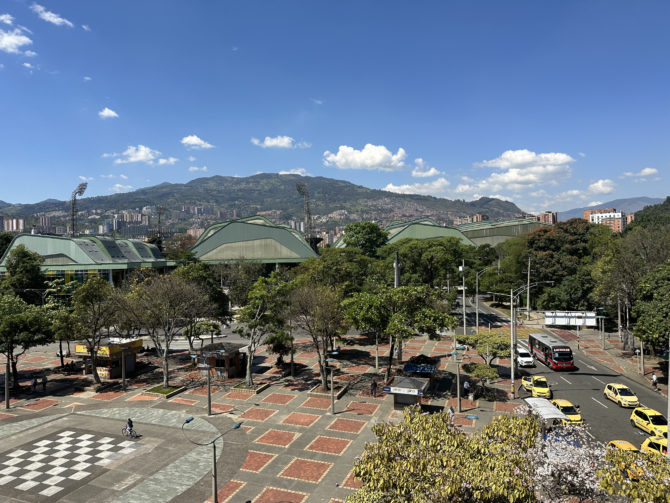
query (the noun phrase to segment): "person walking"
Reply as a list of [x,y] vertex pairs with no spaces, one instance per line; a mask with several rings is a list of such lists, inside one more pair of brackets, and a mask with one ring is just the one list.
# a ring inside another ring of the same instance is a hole
[[469,395],[470,391],[470,385],[469,381],[465,380],[463,384],[464,391],[464,395]]
[[371,383],[371,393],[372,397],[376,398],[377,384],[376,380],[374,378]]
[[34,376],[31,383],[31,392],[34,393],[36,392],[37,385],[37,383],[38,385],[36,376]]
[[46,374],[43,374],[41,381],[42,382],[43,392],[46,392],[47,384],[48,378],[47,380]]
[[652,384],[652,388],[656,391],[658,391],[658,384],[657,377],[655,373],[652,373],[651,380]]

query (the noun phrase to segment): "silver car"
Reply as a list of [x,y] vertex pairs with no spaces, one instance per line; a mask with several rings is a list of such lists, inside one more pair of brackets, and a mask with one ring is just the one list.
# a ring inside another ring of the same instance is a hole
[[535,361],[532,355],[525,349],[521,348],[517,348],[517,363],[519,367],[535,367]]

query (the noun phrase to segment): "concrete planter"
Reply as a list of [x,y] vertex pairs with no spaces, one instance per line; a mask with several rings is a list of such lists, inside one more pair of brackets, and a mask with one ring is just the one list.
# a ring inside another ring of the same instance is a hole
[[247,391],[255,393],[253,394],[258,394],[265,390],[271,386],[271,383],[267,382],[256,386],[253,388],[248,388],[245,383],[241,383],[237,385],[234,386],[233,389],[243,391]]
[[[309,390],[308,393],[309,396],[324,398],[330,398],[331,394],[330,390],[326,392],[320,391],[321,384],[319,384]],[[349,386],[348,382],[342,386],[343,385],[336,385],[335,390],[335,398],[339,400],[348,390]]]
[[162,397],[166,399],[168,399],[174,396],[183,392],[188,388],[185,387],[180,387],[166,394],[147,391],[144,392],[145,394],[155,396]]

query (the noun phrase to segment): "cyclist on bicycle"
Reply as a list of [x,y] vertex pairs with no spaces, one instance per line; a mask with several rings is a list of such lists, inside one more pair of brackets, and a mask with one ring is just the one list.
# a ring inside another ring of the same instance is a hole
[[127,431],[130,435],[133,430],[133,422],[131,418],[128,418],[127,425]]

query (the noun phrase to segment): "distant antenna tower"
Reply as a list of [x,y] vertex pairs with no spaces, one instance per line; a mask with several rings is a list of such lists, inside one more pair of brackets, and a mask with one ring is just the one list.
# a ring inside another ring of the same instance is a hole
[[317,251],[317,245],[322,239],[312,235],[312,217],[310,207],[309,193],[306,184],[301,182],[296,183],[296,188],[299,194],[303,196],[304,200],[304,233],[306,241],[315,252]]
[[162,237],[161,226],[161,220],[162,216],[165,212],[165,209],[161,206],[157,206],[158,222],[157,236],[160,238]]
[[87,183],[85,182],[78,185],[71,195],[71,236],[74,237],[76,236],[76,217],[77,213],[76,206],[76,197],[83,195],[87,187]]

